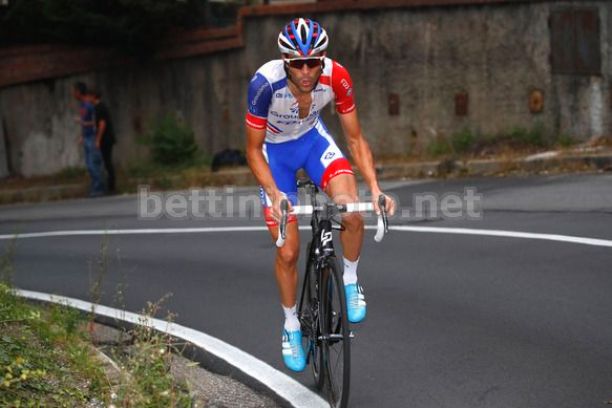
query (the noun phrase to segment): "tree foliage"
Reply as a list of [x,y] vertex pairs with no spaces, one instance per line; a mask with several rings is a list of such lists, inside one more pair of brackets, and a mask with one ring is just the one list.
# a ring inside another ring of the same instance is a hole
[[131,54],[147,54],[159,44],[159,40],[173,27],[187,27],[205,24],[209,18],[210,7],[207,0],[10,0],[8,6],[0,7],[0,46],[28,43],[60,43],[110,46],[118,48]]

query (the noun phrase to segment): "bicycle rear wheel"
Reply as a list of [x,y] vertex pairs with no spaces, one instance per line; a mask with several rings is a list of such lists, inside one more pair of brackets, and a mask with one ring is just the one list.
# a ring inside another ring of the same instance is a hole
[[322,269],[321,280],[321,329],[322,335],[321,350],[322,361],[321,368],[325,376],[326,390],[328,399],[332,408],[343,408],[347,406],[349,397],[350,375],[350,338],[349,325],[346,310],[346,302],[343,281],[334,257]]
[[322,356],[321,349],[319,318],[319,305],[317,277],[314,265],[313,255],[311,253],[309,244],[307,252],[309,256],[307,259],[306,271],[298,308],[298,313],[303,335],[303,348],[307,354],[308,362],[311,366],[316,387],[320,390],[323,389],[324,377],[321,373]]

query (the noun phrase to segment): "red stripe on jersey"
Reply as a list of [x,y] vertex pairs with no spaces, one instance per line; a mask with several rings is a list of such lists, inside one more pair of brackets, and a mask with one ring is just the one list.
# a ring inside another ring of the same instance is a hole
[[259,130],[264,129],[266,128],[267,120],[266,118],[262,118],[254,115],[249,112],[247,112],[246,117],[246,122],[248,126]]
[[341,114],[346,114],[351,112],[356,109],[356,105],[354,104],[353,104],[350,106],[342,105],[337,103],[336,106],[337,112]]
[[324,85],[331,85],[331,80],[330,76],[320,76],[319,80],[319,84],[320,83]]
[[355,109],[355,105],[353,95],[353,86],[351,78],[346,68],[334,61],[333,60],[332,77],[332,87],[335,97],[336,109],[338,113],[343,114],[349,113]]
[[322,177],[321,184],[321,188],[325,189],[330,180],[337,176],[341,174],[354,174],[351,166],[349,161],[345,158],[340,158],[333,161],[325,170]]

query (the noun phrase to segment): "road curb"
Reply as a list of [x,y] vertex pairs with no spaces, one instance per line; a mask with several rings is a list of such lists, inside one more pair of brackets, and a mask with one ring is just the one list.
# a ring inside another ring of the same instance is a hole
[[95,304],[78,299],[27,290],[15,289],[16,295],[33,301],[58,304],[73,308],[96,316],[96,321],[110,326],[128,328],[137,325],[142,325],[167,334],[188,343],[184,353],[184,357],[200,363],[210,371],[223,375],[229,376],[257,391],[267,395],[283,407],[308,408],[326,408],[330,405],[318,395],[287,375],[273,368],[266,363],[237,348],[206,334],[184,326],[122,310],[111,308],[103,305]]
[[86,184],[65,184],[67,185],[62,185],[39,187],[32,187],[24,189],[5,190],[0,192],[0,204],[7,204],[27,202],[40,202],[64,199],[84,197],[87,195],[87,190],[88,188]]
[[[567,154],[556,151],[543,153],[526,157],[509,159],[481,159],[468,161],[449,159],[412,163],[390,163],[382,164],[377,167],[378,179],[385,180],[413,178],[449,177],[472,176],[492,176],[514,172],[533,173],[540,173],[548,171],[572,171],[576,172],[593,171],[612,171],[612,153],[576,154]],[[87,184],[69,184],[45,187],[34,187],[21,190],[10,190],[0,191],[0,204],[6,204],[28,202],[40,202],[64,199],[86,197]],[[248,168],[236,168],[208,174],[204,179],[204,186],[215,186],[232,185],[239,186],[258,184]],[[154,178],[134,178],[127,181],[130,186],[147,185],[162,185]]]
[[536,158],[529,157],[517,159],[490,159],[465,161],[448,159],[437,161],[410,163],[384,164],[378,167],[378,174],[380,179],[414,178],[460,176],[490,176],[515,172],[538,173],[546,171],[561,171],[565,170],[578,171],[612,171],[612,154],[596,154],[592,155],[557,155],[548,157]]

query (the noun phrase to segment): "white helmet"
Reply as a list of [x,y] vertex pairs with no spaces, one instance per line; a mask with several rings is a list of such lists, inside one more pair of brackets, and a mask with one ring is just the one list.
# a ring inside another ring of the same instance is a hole
[[320,24],[313,20],[301,18],[296,18],[287,24],[280,33],[278,37],[278,44],[280,52],[287,55],[291,58],[307,57],[325,51],[328,45],[328,37],[326,32]]

